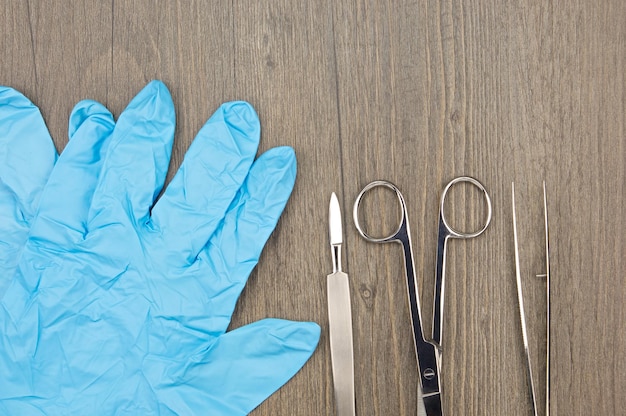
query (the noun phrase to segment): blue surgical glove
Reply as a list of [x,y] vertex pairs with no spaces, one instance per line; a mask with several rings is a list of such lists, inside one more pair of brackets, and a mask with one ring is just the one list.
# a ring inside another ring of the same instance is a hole
[[168,167],[174,132],[174,109],[169,92],[161,82],[153,81],[134,98],[115,125],[109,117],[101,118],[98,133],[71,140],[52,170],[39,200],[38,207],[10,284],[0,305],[0,413],[26,415],[193,415],[197,414],[228,415],[247,414],[299,370],[317,346],[320,329],[316,324],[267,319],[225,333],[239,295],[290,194],[295,178],[295,155],[289,147],[273,148],[255,160],[260,131],[257,115],[246,102],[225,103],[202,128],[187,153],[179,171],[156,204]]
[[[37,209],[40,197],[57,158],[57,154],[44,121],[37,107],[18,91],[8,87],[0,86],[0,300],[14,275],[18,260],[26,242],[29,230]],[[108,110],[95,102],[86,100],[77,104],[71,114],[69,122],[69,139],[77,139],[66,147],[66,153],[75,153],[76,145],[84,147],[90,145],[92,140],[100,140],[103,134],[111,134],[113,123],[113,119]],[[109,123],[102,123],[102,119],[109,119]],[[93,165],[94,170],[99,168]]]

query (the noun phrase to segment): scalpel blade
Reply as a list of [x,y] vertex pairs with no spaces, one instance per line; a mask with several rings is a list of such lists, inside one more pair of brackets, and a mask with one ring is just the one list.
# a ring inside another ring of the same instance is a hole
[[[342,227],[341,212],[338,200],[336,194],[332,192],[329,207],[329,236],[331,248],[338,245],[339,247],[343,242],[343,236]],[[336,267],[341,268],[341,258],[333,258]]]
[[329,332],[334,389],[336,412],[337,416],[355,416],[354,375],[353,341],[350,297],[348,275],[341,270],[341,251],[342,237],[341,214],[338,200],[334,192],[331,197],[329,209],[329,232],[333,261],[333,273],[327,276],[329,324]]

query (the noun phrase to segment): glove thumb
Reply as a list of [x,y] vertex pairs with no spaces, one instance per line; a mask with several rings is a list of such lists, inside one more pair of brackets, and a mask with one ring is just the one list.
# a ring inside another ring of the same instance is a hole
[[294,322],[276,319],[265,319],[229,332],[217,338],[210,348],[191,358],[180,371],[165,371],[158,376],[162,382],[159,387],[159,402],[179,414],[244,415],[249,413],[296,374],[311,356],[317,345],[320,335],[320,328],[317,324],[308,322]]

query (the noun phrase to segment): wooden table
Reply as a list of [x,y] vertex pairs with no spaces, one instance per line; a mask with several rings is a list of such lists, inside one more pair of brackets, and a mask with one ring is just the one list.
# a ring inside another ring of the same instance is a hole
[[[60,152],[67,142],[67,118],[75,102],[86,97],[102,101],[116,116],[149,79],[162,79],[172,92],[179,119],[170,177],[199,128],[222,101],[245,98],[257,108],[263,127],[261,151],[277,145],[293,145],[298,157],[298,178],[292,197],[240,300],[231,324],[234,328],[267,316],[316,321],[324,328],[317,352],[296,377],[254,411],[255,415],[333,415],[332,382],[328,338],[325,280],[332,267],[327,234],[327,208],[330,194],[337,191],[344,211],[345,267],[351,278],[356,368],[356,398],[359,415],[415,415],[417,380],[399,246],[370,245],[358,236],[351,218],[352,204],[359,190],[372,179],[387,179],[399,186],[407,199],[424,317],[430,330],[439,195],[450,178],[468,174],[483,181],[493,200],[493,222],[483,237],[449,244],[445,315],[443,379],[446,415],[531,415],[517,303],[512,235],[511,182],[515,181],[525,297],[539,400],[543,403],[545,360],[545,286],[535,274],[543,272],[542,182],[546,180],[550,216],[552,276],[552,413],[560,415],[618,415],[626,413],[626,262],[626,3],[620,0],[584,1],[432,1],[160,1],[6,1],[0,5],[0,83],[22,91],[41,108]],[[482,218],[480,195],[470,187],[455,188],[447,211],[457,226],[471,228]],[[398,213],[389,193],[379,191],[370,197],[368,221],[374,233],[392,229]]]

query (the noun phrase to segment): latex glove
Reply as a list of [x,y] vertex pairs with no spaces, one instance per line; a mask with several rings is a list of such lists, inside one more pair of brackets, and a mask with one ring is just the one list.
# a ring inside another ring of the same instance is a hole
[[[267,319],[225,333],[238,297],[291,192],[295,178],[295,157],[291,148],[273,148],[254,161],[259,138],[259,121],[253,109],[245,102],[225,103],[199,132],[174,179],[154,207],[167,172],[174,130],[174,107],[164,84],[154,81],[136,96],[120,117],[111,135],[105,136],[91,148],[70,156],[64,151],[48,180],[13,280],[2,301],[0,311],[0,413],[25,415],[38,414],[192,415],[196,414],[235,415],[248,413],[298,371],[315,349],[320,335],[317,324]],[[94,176],[93,165],[102,167]]]
[[[0,300],[13,276],[39,203],[39,199],[57,158],[57,154],[51,138],[40,112],[34,104],[18,91],[8,87],[0,86]],[[111,133],[114,120],[106,108],[92,101],[82,101],[75,106],[69,120],[69,139],[77,139],[66,147],[66,153],[75,153],[83,148],[89,149],[93,142],[101,140],[103,136]],[[99,171],[98,165],[84,167],[88,171]],[[82,178],[67,178],[74,181]]]

